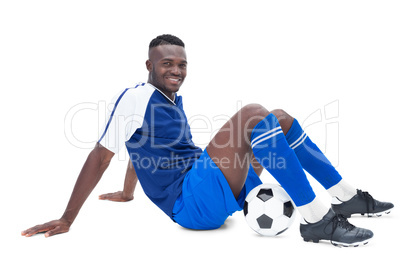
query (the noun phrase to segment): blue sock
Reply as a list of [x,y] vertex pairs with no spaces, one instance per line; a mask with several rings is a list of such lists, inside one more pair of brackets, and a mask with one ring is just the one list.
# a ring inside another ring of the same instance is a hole
[[284,135],[277,119],[273,114],[269,114],[266,118],[259,122],[254,128],[251,134],[251,144],[254,155],[258,161],[281,185],[289,195],[297,206],[302,206],[314,201],[315,195],[308,181],[305,173],[294,152],[289,146]]
[[310,174],[326,189],[328,189],[337,184],[342,178],[330,162],[320,150],[310,139],[307,135],[302,129],[300,125],[295,118],[294,121],[290,129],[286,135],[286,138],[290,147],[294,150],[303,168]]

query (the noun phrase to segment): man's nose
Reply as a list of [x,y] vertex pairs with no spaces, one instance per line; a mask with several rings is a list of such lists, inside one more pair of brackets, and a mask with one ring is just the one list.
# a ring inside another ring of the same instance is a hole
[[176,64],[174,67],[173,65],[170,71],[172,74],[176,75],[180,75],[181,73],[180,69]]

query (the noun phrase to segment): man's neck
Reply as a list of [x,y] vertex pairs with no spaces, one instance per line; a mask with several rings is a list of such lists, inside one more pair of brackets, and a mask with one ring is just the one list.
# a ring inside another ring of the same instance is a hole
[[168,99],[174,104],[175,104],[175,100],[176,94],[171,92],[166,92],[158,88],[152,84],[148,82],[150,84],[164,96]]

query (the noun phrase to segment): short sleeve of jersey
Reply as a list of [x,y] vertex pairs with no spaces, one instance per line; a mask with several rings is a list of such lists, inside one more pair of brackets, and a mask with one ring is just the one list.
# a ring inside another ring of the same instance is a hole
[[125,145],[125,142],[129,140],[136,130],[142,126],[146,109],[150,98],[154,91],[154,88],[144,83],[131,88],[128,88],[116,95],[112,100],[109,106],[114,108],[109,112],[105,126],[100,129],[99,138],[98,142],[113,153],[118,153],[121,148]]

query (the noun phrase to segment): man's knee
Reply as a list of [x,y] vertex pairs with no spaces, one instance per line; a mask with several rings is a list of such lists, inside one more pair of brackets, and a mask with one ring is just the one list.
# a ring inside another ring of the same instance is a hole
[[263,119],[270,113],[266,108],[259,104],[249,104],[245,106],[239,111],[241,115],[242,122],[246,129],[247,128],[251,128],[251,129]]
[[283,110],[281,109],[274,109],[276,110],[272,110],[271,113],[275,115],[275,117],[279,120],[277,121],[286,120],[293,119],[290,115]]
[[280,109],[276,109],[270,112],[275,115],[275,116],[278,120],[281,126],[284,133],[286,134],[287,132],[290,128],[293,122],[294,118],[284,111],[285,110]]
[[241,112],[243,116],[248,118],[257,116],[260,117],[266,117],[269,113],[269,111],[264,107],[262,105],[253,103],[254,104],[249,104],[245,106],[241,109]]

